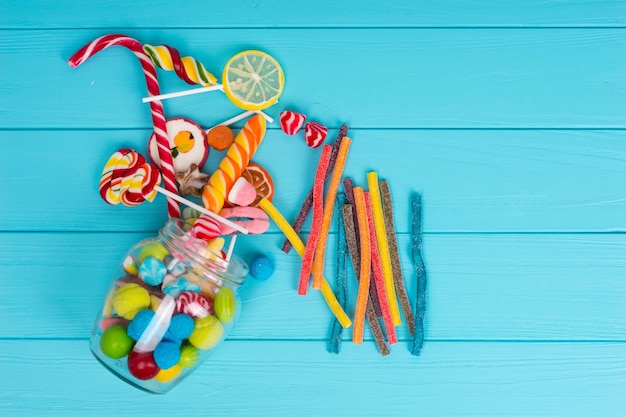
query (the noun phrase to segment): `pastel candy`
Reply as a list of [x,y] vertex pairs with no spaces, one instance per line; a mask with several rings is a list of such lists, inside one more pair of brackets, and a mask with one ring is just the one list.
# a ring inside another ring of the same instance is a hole
[[280,126],[282,131],[288,135],[294,135],[299,132],[306,118],[304,114],[292,111],[284,111],[280,113]]
[[262,281],[269,279],[273,273],[275,269],[274,264],[270,258],[265,255],[259,255],[254,258],[250,264],[249,268],[249,272],[252,277],[257,280]]
[[132,275],[137,275],[138,273],[137,264],[134,257],[132,255],[128,255],[124,260],[122,264],[123,266],[124,271]]
[[193,317],[205,317],[213,313],[213,304],[201,294],[194,292],[182,292],[176,300],[176,308],[178,312]]
[[233,204],[239,206],[249,206],[256,200],[257,194],[255,187],[243,177],[239,177],[234,184],[230,191],[228,195],[228,201]]
[[[263,234],[269,227],[269,218],[264,211],[256,207],[235,207],[231,208],[226,208],[222,210],[221,215],[222,216],[247,229],[250,234]],[[223,224],[222,229],[222,235],[228,235],[234,233],[235,229]]]
[[113,299],[113,309],[118,315],[128,320],[132,320],[138,312],[149,307],[150,305],[150,296],[147,290],[134,283],[130,283],[124,285],[118,289]]
[[147,284],[155,286],[160,285],[165,277],[167,272],[167,270],[163,262],[156,258],[152,257],[147,257],[144,261],[139,268],[139,275]]
[[157,366],[162,369],[168,369],[174,366],[179,362],[180,358],[180,350],[179,346],[175,343],[167,340],[162,340],[156,347],[153,354],[154,360]]
[[142,246],[138,256],[137,257],[136,262],[139,264],[143,263],[144,260],[149,257],[153,257],[163,261],[166,256],[169,255],[169,252],[164,246],[157,242],[151,242]]
[[235,312],[236,308],[236,300],[233,291],[223,286],[215,296],[214,304],[215,312],[219,320],[223,323],[227,323],[231,321],[234,317]]
[[190,368],[194,366],[197,362],[200,356],[197,348],[185,341],[181,348],[181,357],[178,365],[184,368]]
[[176,314],[171,318],[169,327],[163,337],[165,340],[174,341],[180,345],[184,339],[188,338],[192,332],[194,328],[194,319],[186,314]]
[[193,236],[199,239],[205,240],[209,240],[217,237],[221,235],[221,225],[218,221],[211,217],[203,213],[194,223],[192,227]]
[[155,316],[155,312],[150,309],[145,309],[138,312],[133,319],[129,324],[127,330],[128,334],[133,340],[138,341],[148,326],[150,322]]
[[219,342],[223,334],[223,327],[219,320],[211,315],[204,318],[196,318],[195,323],[194,330],[188,339],[191,344],[197,348],[203,350],[207,350],[216,346]]
[[188,291],[198,292],[202,289],[199,285],[191,283],[185,278],[178,278],[161,289],[164,293],[174,297],[178,296],[181,292]]
[[305,126],[305,139],[307,146],[312,148],[316,148],[320,146],[324,141],[327,135],[328,130],[326,126],[316,122],[308,122]]

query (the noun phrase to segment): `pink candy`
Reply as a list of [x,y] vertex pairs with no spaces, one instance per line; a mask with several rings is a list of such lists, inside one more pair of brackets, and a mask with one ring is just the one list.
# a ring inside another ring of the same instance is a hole
[[195,292],[185,291],[178,296],[176,300],[176,308],[179,313],[186,314],[190,316],[203,318],[213,314],[213,305],[209,300],[200,294]]
[[305,139],[307,146],[313,148],[317,148],[322,144],[326,137],[328,131],[327,127],[319,123],[315,122],[308,122],[305,126]]
[[[262,210],[256,207],[235,207],[231,208],[222,209],[220,215],[247,229],[250,234],[263,234],[269,227],[269,219],[267,214]],[[228,235],[236,232],[236,230],[226,225],[222,225],[222,231],[223,235]]]
[[303,114],[292,111],[284,111],[280,113],[280,122],[281,130],[288,135],[294,135],[299,132],[306,118],[307,117]]
[[221,235],[221,224],[216,220],[210,217],[205,214],[203,214],[194,222],[193,226],[192,231],[195,237],[199,239],[208,240],[215,238]]
[[228,195],[228,201],[233,204],[240,206],[248,206],[253,203],[257,196],[257,193],[255,187],[243,177],[239,177],[232,187]]

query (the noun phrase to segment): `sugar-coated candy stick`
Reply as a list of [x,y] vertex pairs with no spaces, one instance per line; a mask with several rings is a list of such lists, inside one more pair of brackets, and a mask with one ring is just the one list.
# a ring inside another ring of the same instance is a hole
[[371,257],[373,277],[376,284],[376,296],[379,302],[386,331],[388,340],[391,345],[397,343],[397,337],[393,324],[390,310],[387,298],[386,289],[384,285],[384,281],[381,262],[377,243],[371,203],[371,198],[368,191],[364,193],[367,215],[367,219],[368,223],[371,249]]
[[320,156],[314,180],[313,193],[313,214],[311,230],[307,241],[300,274],[298,290],[298,295],[305,295],[308,289],[311,273],[312,263],[322,226],[323,212],[323,197],[324,179],[329,163],[332,146],[325,145]]
[[367,174],[367,181],[372,203],[372,208],[379,252],[382,264],[383,270],[385,288],[392,316],[394,326],[401,325],[401,319],[397,302],[393,280],[393,276],[385,227],[379,188],[378,181],[378,176],[376,172],[372,171]]
[[217,78],[207,70],[202,64],[192,57],[188,56],[181,58],[177,50],[167,45],[159,45],[155,46],[146,44],[142,48],[150,57],[155,65],[163,70],[174,71],[177,76],[189,84],[199,84],[203,86],[209,86],[217,83]]
[[[355,222],[352,213],[354,208],[349,204],[344,204],[342,210],[346,240],[351,261],[352,266],[358,282],[360,279],[359,275],[360,255],[360,251],[357,243]],[[366,309],[366,316],[374,337],[375,342],[380,353],[384,356],[390,353],[389,347],[386,342],[381,327],[374,309],[372,301],[373,297],[370,295],[367,302]]]
[[[345,193],[339,193],[337,197],[337,225],[338,229],[337,238],[337,261],[335,282],[337,299],[344,310],[346,309],[347,301],[347,272],[346,265],[348,249],[343,218],[341,211],[345,200]],[[327,348],[329,352],[338,354],[341,348],[342,330],[343,328],[337,319],[334,319],[332,325]]]
[[[344,191],[348,202],[350,204],[353,218],[353,222],[355,229],[356,248],[360,248],[358,228],[358,224],[356,208],[354,201],[354,197],[353,190],[354,187],[352,179],[348,177],[344,179],[343,183],[344,187]],[[376,281],[371,279],[370,284],[370,300],[372,304],[376,317],[382,317],[382,313],[380,305],[378,299],[377,294]]]
[[360,253],[359,284],[354,317],[353,339],[353,343],[358,344],[362,344],[365,313],[369,290],[371,263],[371,249],[366,207],[363,189],[355,186],[354,191],[355,204],[356,204],[359,229],[360,247]]
[[[312,206],[312,198],[313,190],[311,190],[307,195],[304,200],[300,210],[293,224],[293,229],[298,233],[300,232],[308,214]],[[341,127],[334,143],[328,169],[326,175],[326,179],[329,177],[334,167],[338,151],[342,140],[346,135],[348,131],[348,126],[344,124]],[[292,244],[287,238],[283,244],[281,250],[286,253],[290,251]]]
[[408,297],[403,275],[402,271],[396,233],[393,211],[393,201],[391,195],[389,184],[385,179],[379,183],[383,207],[383,212],[390,257],[395,288],[402,310],[406,320],[410,335],[414,336],[414,327],[415,323],[414,314]]
[[312,287],[319,290],[321,284],[321,278],[323,273],[326,249],[326,243],[330,229],[331,223],[336,197],[346,163],[347,157],[352,140],[348,137],[344,137],[341,143],[334,168],[331,177],[327,193],[324,204],[323,213],[322,224],[318,243],[315,250],[315,254],[312,267],[313,280]]
[[227,153],[209,179],[208,183],[203,190],[202,199],[204,206],[209,210],[216,213],[220,212],[224,204],[227,195],[236,180],[241,176],[264,137],[266,129],[266,120],[260,115],[255,115],[250,118],[236,137],[234,143],[228,148]]
[[[75,68],[100,51],[112,46],[122,46],[128,48],[139,59],[145,78],[149,96],[160,95],[155,66],[151,59],[143,50],[141,43],[134,39],[124,35],[116,34],[111,34],[100,37],[89,43],[76,52],[68,61],[70,67]],[[153,126],[157,142],[158,150],[165,189],[174,194],[178,193],[172,157],[166,132],[166,122],[161,101],[155,101],[150,104]],[[170,217],[180,218],[181,212],[178,203],[173,198],[168,198],[168,212]]]
[[416,273],[417,283],[417,290],[415,316],[415,327],[411,349],[411,354],[418,356],[421,352],[424,340],[424,321],[426,309],[426,299],[427,277],[422,254],[422,208],[421,195],[414,192],[411,196],[412,226],[411,233],[412,261]]
[[[258,202],[258,207],[264,210],[268,215],[276,224],[287,238],[291,241],[292,245],[300,257],[304,257],[305,246],[295,231],[271,202],[264,197]],[[322,283],[321,292],[326,302],[334,315],[344,328],[348,327],[353,324],[337,300],[332,290],[323,276]]]

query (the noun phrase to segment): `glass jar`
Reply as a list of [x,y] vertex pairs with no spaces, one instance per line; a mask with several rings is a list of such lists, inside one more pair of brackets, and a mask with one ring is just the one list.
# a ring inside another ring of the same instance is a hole
[[191,231],[191,225],[179,219],[171,219],[159,232],[159,236],[142,241],[131,248],[124,259],[99,312],[91,335],[90,346],[95,357],[108,369],[120,378],[141,389],[154,393],[166,393],[198,367],[226,337],[235,324],[239,315],[241,302],[237,292],[248,273],[248,265],[235,255],[227,261],[223,252],[209,249],[206,241],[195,238]]

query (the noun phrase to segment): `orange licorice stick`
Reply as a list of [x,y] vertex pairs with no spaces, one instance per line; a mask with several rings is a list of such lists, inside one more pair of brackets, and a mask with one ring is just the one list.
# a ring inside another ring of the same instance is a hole
[[315,254],[312,267],[313,281],[312,287],[316,289],[320,289],[324,266],[326,243],[329,232],[335,204],[336,196],[345,166],[347,157],[351,142],[350,137],[344,137],[341,143],[334,168],[331,177],[324,205],[323,212],[322,225],[317,246],[316,247]]
[[224,158],[221,161],[218,167],[210,177],[207,184],[204,188],[202,195],[203,205],[209,210],[217,214],[222,210],[226,197],[236,180],[241,176],[264,137],[266,130],[266,119],[261,115],[255,115],[250,118],[236,137],[233,144],[229,147]]
[[322,226],[323,208],[323,191],[325,179],[325,174],[328,168],[332,149],[332,145],[324,145],[318,164],[315,176],[313,190],[313,213],[311,231],[307,241],[301,269],[298,291],[298,295],[305,295],[308,288],[310,278],[313,259],[320,234]]
[[[274,221],[284,234],[287,239],[291,241],[293,247],[302,258],[305,251],[305,245],[291,226],[271,202],[264,197],[258,202],[258,207],[265,211],[268,216]],[[321,292],[325,300],[332,312],[343,327],[348,328],[352,323],[350,319],[345,312],[337,300],[326,279],[322,276],[322,281]]]
[[371,246],[364,193],[362,187],[356,187],[354,190],[354,196],[357,213],[361,251],[360,278],[354,318],[353,343],[357,344],[361,344],[363,339],[363,332],[366,306],[369,292],[370,275],[371,267]]
[[384,282],[385,288],[394,326],[401,325],[401,320],[396,296],[391,262],[383,213],[378,181],[378,177],[377,173],[372,171],[367,174],[368,185],[371,199],[377,243],[383,270]]
[[375,285],[380,306],[387,335],[388,341],[391,345],[397,343],[397,338],[390,311],[385,288],[381,262],[378,249],[376,238],[372,212],[371,199],[369,192],[364,193],[366,207],[371,249],[371,257],[373,274],[376,285]]

